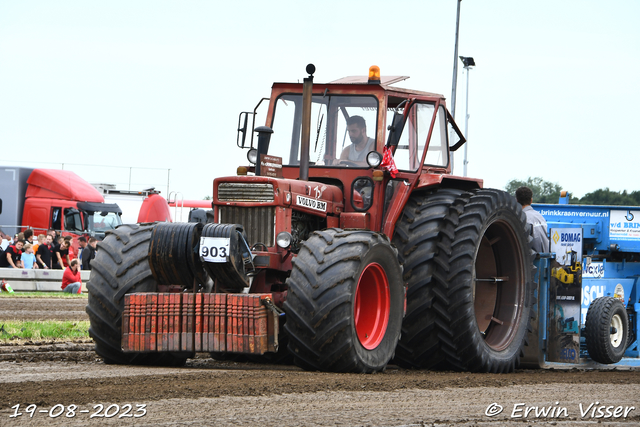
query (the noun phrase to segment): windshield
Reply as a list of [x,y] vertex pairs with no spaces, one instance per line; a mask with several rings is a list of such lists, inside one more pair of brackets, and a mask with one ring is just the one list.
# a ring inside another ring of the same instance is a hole
[[120,217],[121,216],[114,212],[98,212],[85,212],[86,230],[90,232],[103,232],[111,230],[116,228],[116,226],[123,224]]
[[[366,153],[376,150],[378,99],[373,96],[327,95],[314,95],[312,99],[309,159],[310,166],[345,166],[366,167]],[[282,158],[282,165],[300,165],[300,141],[302,126],[302,94],[284,94],[277,98],[272,126],[273,132],[267,154]]]

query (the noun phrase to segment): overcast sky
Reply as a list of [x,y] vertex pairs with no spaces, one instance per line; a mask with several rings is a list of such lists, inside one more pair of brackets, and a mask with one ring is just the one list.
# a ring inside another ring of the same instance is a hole
[[[274,81],[302,81],[306,64],[316,64],[315,82],[326,82],[350,75],[365,75],[370,65],[380,65],[382,74],[412,76],[397,86],[445,94],[450,109],[457,0],[387,1],[155,1],[0,1],[0,164],[72,169],[90,182],[113,183],[126,190],[131,176],[132,190],[154,185],[166,195],[167,183],[186,198],[200,199],[211,194],[213,178],[235,174],[237,165],[246,164],[245,152],[235,147],[238,112],[252,110],[261,97],[268,97]],[[504,188],[509,180],[538,176],[559,184],[579,197],[598,188],[640,190],[638,124],[640,91],[640,1],[541,0],[533,2],[506,0],[464,0],[461,4],[459,55],[474,57],[477,65],[470,73],[469,104],[469,175],[484,179],[486,187]],[[466,76],[459,67],[456,120],[464,132]],[[458,155],[454,173],[462,175],[462,155]]]

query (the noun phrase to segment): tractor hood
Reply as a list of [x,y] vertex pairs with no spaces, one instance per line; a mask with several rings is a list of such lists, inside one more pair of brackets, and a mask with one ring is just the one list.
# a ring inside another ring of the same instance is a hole
[[296,210],[323,217],[340,214],[343,210],[343,202],[344,198],[342,190],[336,186],[312,181],[305,181],[257,176],[220,177],[214,180],[213,198],[215,206],[281,206],[290,207]]

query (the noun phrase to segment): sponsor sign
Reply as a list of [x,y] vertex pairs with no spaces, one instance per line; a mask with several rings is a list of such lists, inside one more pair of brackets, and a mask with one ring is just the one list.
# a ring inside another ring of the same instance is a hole
[[282,171],[282,158],[280,157],[273,156],[262,154],[260,156],[260,175],[265,176],[279,178],[283,178]]
[[297,195],[296,203],[297,205],[319,211],[326,212],[327,203],[323,201]]
[[610,210],[610,240],[640,240],[640,210]]
[[550,251],[556,253],[556,261],[562,265],[571,265],[571,253],[576,251],[576,259],[581,262],[582,258],[582,243],[583,239],[582,228],[551,228],[550,232],[551,238],[551,244]]
[[600,262],[592,262],[590,265],[583,264],[583,272],[582,276],[588,278],[600,278],[604,276],[605,266],[604,268],[604,263]]

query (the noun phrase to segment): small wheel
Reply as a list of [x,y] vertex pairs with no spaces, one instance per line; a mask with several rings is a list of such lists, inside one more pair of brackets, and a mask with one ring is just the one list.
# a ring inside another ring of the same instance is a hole
[[585,331],[587,348],[589,355],[594,361],[605,364],[610,364],[619,362],[622,358],[626,349],[629,333],[628,326],[629,324],[628,315],[622,302],[612,297],[601,297],[594,300],[591,304],[587,312]]

